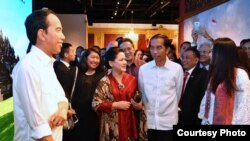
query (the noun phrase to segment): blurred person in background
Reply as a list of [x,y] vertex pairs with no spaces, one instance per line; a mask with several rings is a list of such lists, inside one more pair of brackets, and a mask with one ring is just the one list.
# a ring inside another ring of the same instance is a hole
[[72,106],[75,110],[79,121],[71,131],[70,137],[70,141],[80,141],[84,140],[89,141],[98,141],[99,139],[99,125],[98,116],[96,112],[92,109],[92,102],[95,91],[100,80],[105,74],[104,67],[103,69],[101,57],[99,48],[94,47],[90,47],[92,48],[88,48],[82,56],[79,67],[79,71],[77,76],[74,95],[73,94],[72,101]]
[[250,118],[249,114],[250,108],[250,81],[248,75],[246,71],[238,67],[237,53],[237,49],[236,45],[232,39],[228,38],[219,38],[214,41],[214,45],[212,55],[211,67],[209,70],[209,81],[207,89],[200,106],[200,110],[198,115],[201,120],[202,118],[202,124],[224,125],[243,124],[250,124]]

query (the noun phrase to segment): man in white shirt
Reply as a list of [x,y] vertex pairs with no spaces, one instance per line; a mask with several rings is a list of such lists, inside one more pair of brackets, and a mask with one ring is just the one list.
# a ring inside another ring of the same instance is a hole
[[170,49],[169,46],[170,42],[167,36],[159,34],[155,34],[151,39],[149,43],[149,48],[152,56],[154,60],[140,67],[139,74],[139,84],[140,90],[143,95],[143,102],[147,117],[148,131],[148,141],[167,141],[172,140],[172,135],[173,125],[177,124],[178,120],[178,104],[181,93],[182,86],[183,82],[183,71],[182,67],[178,64],[171,61],[166,57]]
[[42,141],[62,141],[62,125],[66,122],[68,105],[64,92],[56,77],[53,67],[54,58],[52,56],[60,52],[60,49],[65,38],[62,32],[62,27],[60,21],[53,11],[45,9],[35,11],[28,16],[25,22],[26,32],[30,42],[29,51],[15,67],[13,71],[13,87],[14,109],[14,124],[15,128],[14,139],[16,141],[33,141],[37,140]]

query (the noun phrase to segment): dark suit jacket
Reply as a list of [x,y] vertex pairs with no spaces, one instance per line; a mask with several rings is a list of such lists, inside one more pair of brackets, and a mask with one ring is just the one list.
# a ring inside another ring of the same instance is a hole
[[184,91],[182,104],[180,108],[181,109],[181,113],[179,117],[179,124],[200,124],[201,122],[202,121],[198,118],[198,114],[200,106],[201,101],[205,93],[205,91],[207,87],[207,77],[208,73],[207,71],[196,66],[194,70],[192,72],[190,76],[186,85],[185,91]]
[[68,99],[69,100],[73,84],[75,75],[75,67],[71,67],[71,69],[67,68],[67,66],[60,61],[55,61],[53,65],[57,78],[59,81],[65,92],[65,94]]

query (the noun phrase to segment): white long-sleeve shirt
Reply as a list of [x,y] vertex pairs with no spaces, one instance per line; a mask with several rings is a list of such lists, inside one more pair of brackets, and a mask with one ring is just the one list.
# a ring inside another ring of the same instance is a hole
[[[235,97],[233,115],[232,124],[250,124],[250,81],[247,74],[244,70],[238,68],[237,70],[236,81],[236,86]],[[202,124],[212,124],[213,122],[214,106],[215,98],[214,93],[211,93],[210,104],[209,112],[208,115],[208,119],[207,119],[204,117],[206,104],[207,90],[203,98],[200,106],[200,110],[198,114],[198,116],[201,120],[202,118]]]
[[146,114],[147,118],[148,129],[161,130],[172,130],[174,124],[177,124],[178,120],[178,103],[181,95],[181,91],[183,83],[183,72],[182,67],[178,64],[171,61],[167,58],[165,65],[161,67],[158,67],[154,60],[140,67],[139,74],[139,88],[143,95],[143,101]]
[[31,52],[24,57],[15,67],[13,71],[13,87],[14,109],[14,124],[15,128],[14,139],[16,141],[32,141],[36,140],[45,136],[52,135],[55,141],[62,141],[62,127],[56,127],[55,129],[51,130],[48,122],[50,117],[58,110],[58,103],[62,101],[67,101],[63,89],[58,81],[54,71],[53,66],[54,59],[45,54],[42,50],[34,46],[32,46]]

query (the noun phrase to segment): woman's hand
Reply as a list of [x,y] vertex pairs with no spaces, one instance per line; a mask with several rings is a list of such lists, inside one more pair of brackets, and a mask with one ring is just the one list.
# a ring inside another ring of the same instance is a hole
[[130,108],[130,102],[126,101],[121,101],[117,102],[113,102],[112,107],[114,109],[126,110]]
[[67,113],[67,117],[70,117],[76,114],[76,113],[74,109],[69,109]]
[[131,103],[134,109],[135,108],[137,110],[142,110],[143,108],[143,106],[142,101],[138,102],[139,103],[135,102],[132,98],[131,101]]

